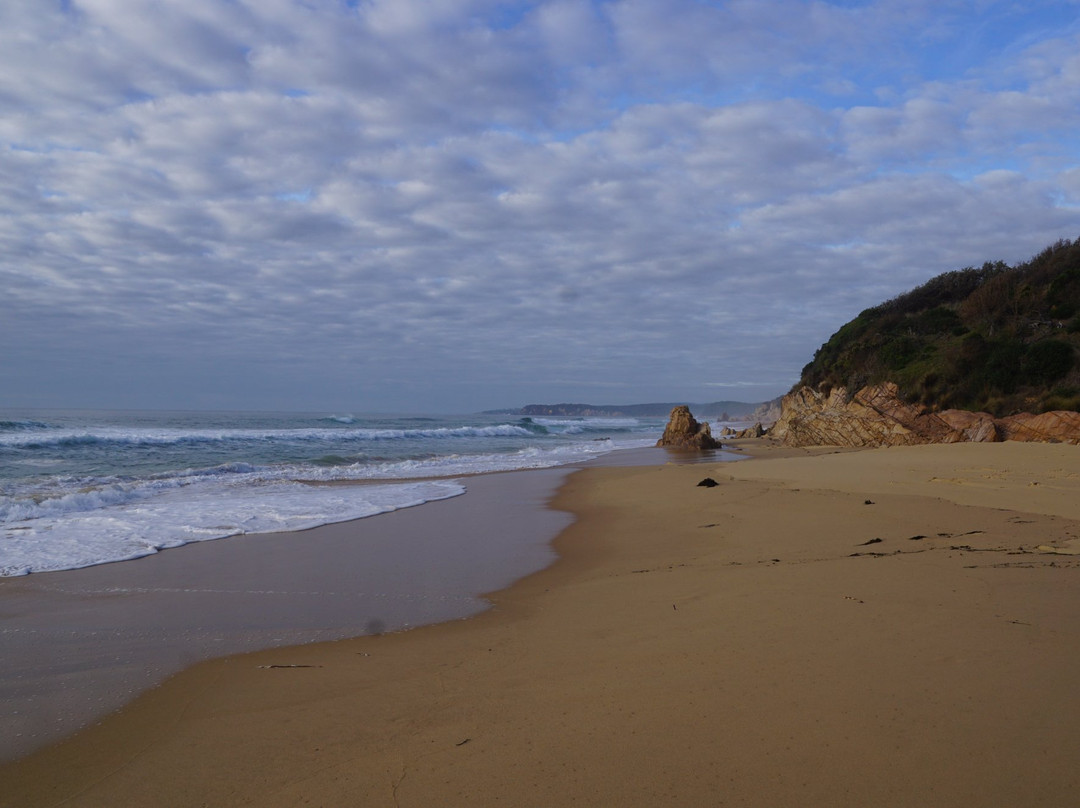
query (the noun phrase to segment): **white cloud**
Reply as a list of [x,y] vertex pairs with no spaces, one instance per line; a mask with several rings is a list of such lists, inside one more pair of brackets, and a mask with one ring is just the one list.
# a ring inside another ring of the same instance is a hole
[[[258,406],[245,391],[274,389],[277,405],[369,407],[495,406],[536,397],[571,398],[600,386],[634,398],[667,397],[727,378],[759,383],[760,398],[782,392],[823,339],[856,312],[943,271],[991,259],[1020,260],[1060,237],[1078,235],[1075,35],[1038,37],[981,72],[979,59],[934,76],[908,52],[918,42],[947,46],[963,35],[964,4],[950,4],[932,37],[924,30],[940,4],[708,3],[638,0],[505,4],[493,0],[369,3],[194,0],[183,5],[74,0],[68,13],[42,3],[16,2],[0,10],[0,94],[10,112],[0,119],[0,273],[7,300],[0,335],[15,384],[9,402],[145,404],[150,377],[170,402],[211,379],[236,406]],[[439,385],[455,387],[458,405],[442,400]]]

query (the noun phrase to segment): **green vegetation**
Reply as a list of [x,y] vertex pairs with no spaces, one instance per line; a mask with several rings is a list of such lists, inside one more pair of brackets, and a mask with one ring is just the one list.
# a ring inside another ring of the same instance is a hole
[[1059,409],[1080,410],[1080,241],[1061,240],[1027,262],[1011,267],[1000,261],[946,273],[909,292],[863,312],[839,329],[818,351],[802,373],[800,384],[826,390],[840,385],[854,390],[871,383],[896,382],[904,399],[935,409],[954,408],[987,411],[999,417],[1021,411],[1040,412]]

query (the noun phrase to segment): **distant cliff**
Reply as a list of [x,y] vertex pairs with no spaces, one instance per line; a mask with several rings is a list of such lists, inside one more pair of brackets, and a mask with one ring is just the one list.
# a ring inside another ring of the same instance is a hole
[[[623,405],[602,405],[570,403],[558,404],[531,404],[520,409],[517,413],[523,416],[559,416],[582,417],[590,416],[611,417],[668,417],[671,412],[680,403],[654,403]],[[777,402],[750,403],[734,401],[719,401],[710,403],[688,405],[701,417],[725,420],[742,420],[751,418],[755,412],[765,411]]]

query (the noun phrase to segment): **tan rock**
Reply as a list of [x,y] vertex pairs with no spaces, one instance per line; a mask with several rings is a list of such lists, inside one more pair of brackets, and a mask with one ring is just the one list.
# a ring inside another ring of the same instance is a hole
[[973,442],[1000,442],[1002,438],[997,428],[994,418],[989,413],[950,409],[941,412],[937,415],[953,429],[961,433],[964,441]]
[[1058,443],[1080,444],[1080,413],[1068,411],[1054,411],[1035,415],[1024,413],[996,420],[997,427],[1004,440]]
[[673,409],[663,435],[656,445],[660,447],[683,449],[695,449],[699,450],[720,448],[720,444],[711,434],[711,429],[708,423],[700,423],[695,420],[687,406],[681,405]]
[[766,432],[762,424],[759,422],[753,426],[743,430],[738,431],[732,430],[733,437],[737,439],[752,438],[761,438]]
[[932,443],[981,442],[1016,440],[1080,444],[1080,413],[1060,411],[1037,415],[1023,414],[995,420],[990,414],[953,410],[931,412],[920,406],[901,401],[896,384],[886,383],[862,388],[853,397],[843,388],[835,388],[827,395],[804,387],[784,397],[781,416],[769,434],[790,446],[829,445],[855,447],[913,445]]
[[[827,395],[805,387],[784,397],[781,416],[770,432],[772,436],[791,446],[828,445],[859,447],[870,446],[911,445],[928,442],[944,442],[953,429],[939,419],[925,419],[926,413],[919,408],[905,403],[898,398],[896,385],[886,384],[864,388],[851,397],[845,388],[835,388]],[[925,434],[930,432],[937,440],[929,440]]]

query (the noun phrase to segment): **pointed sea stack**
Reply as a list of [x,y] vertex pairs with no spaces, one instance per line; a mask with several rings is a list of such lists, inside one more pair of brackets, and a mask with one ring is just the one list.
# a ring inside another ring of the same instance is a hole
[[669,421],[661,438],[656,445],[660,447],[701,450],[721,448],[721,443],[711,436],[711,428],[707,422],[699,424],[692,415],[688,406],[682,405],[674,408],[671,412]]

